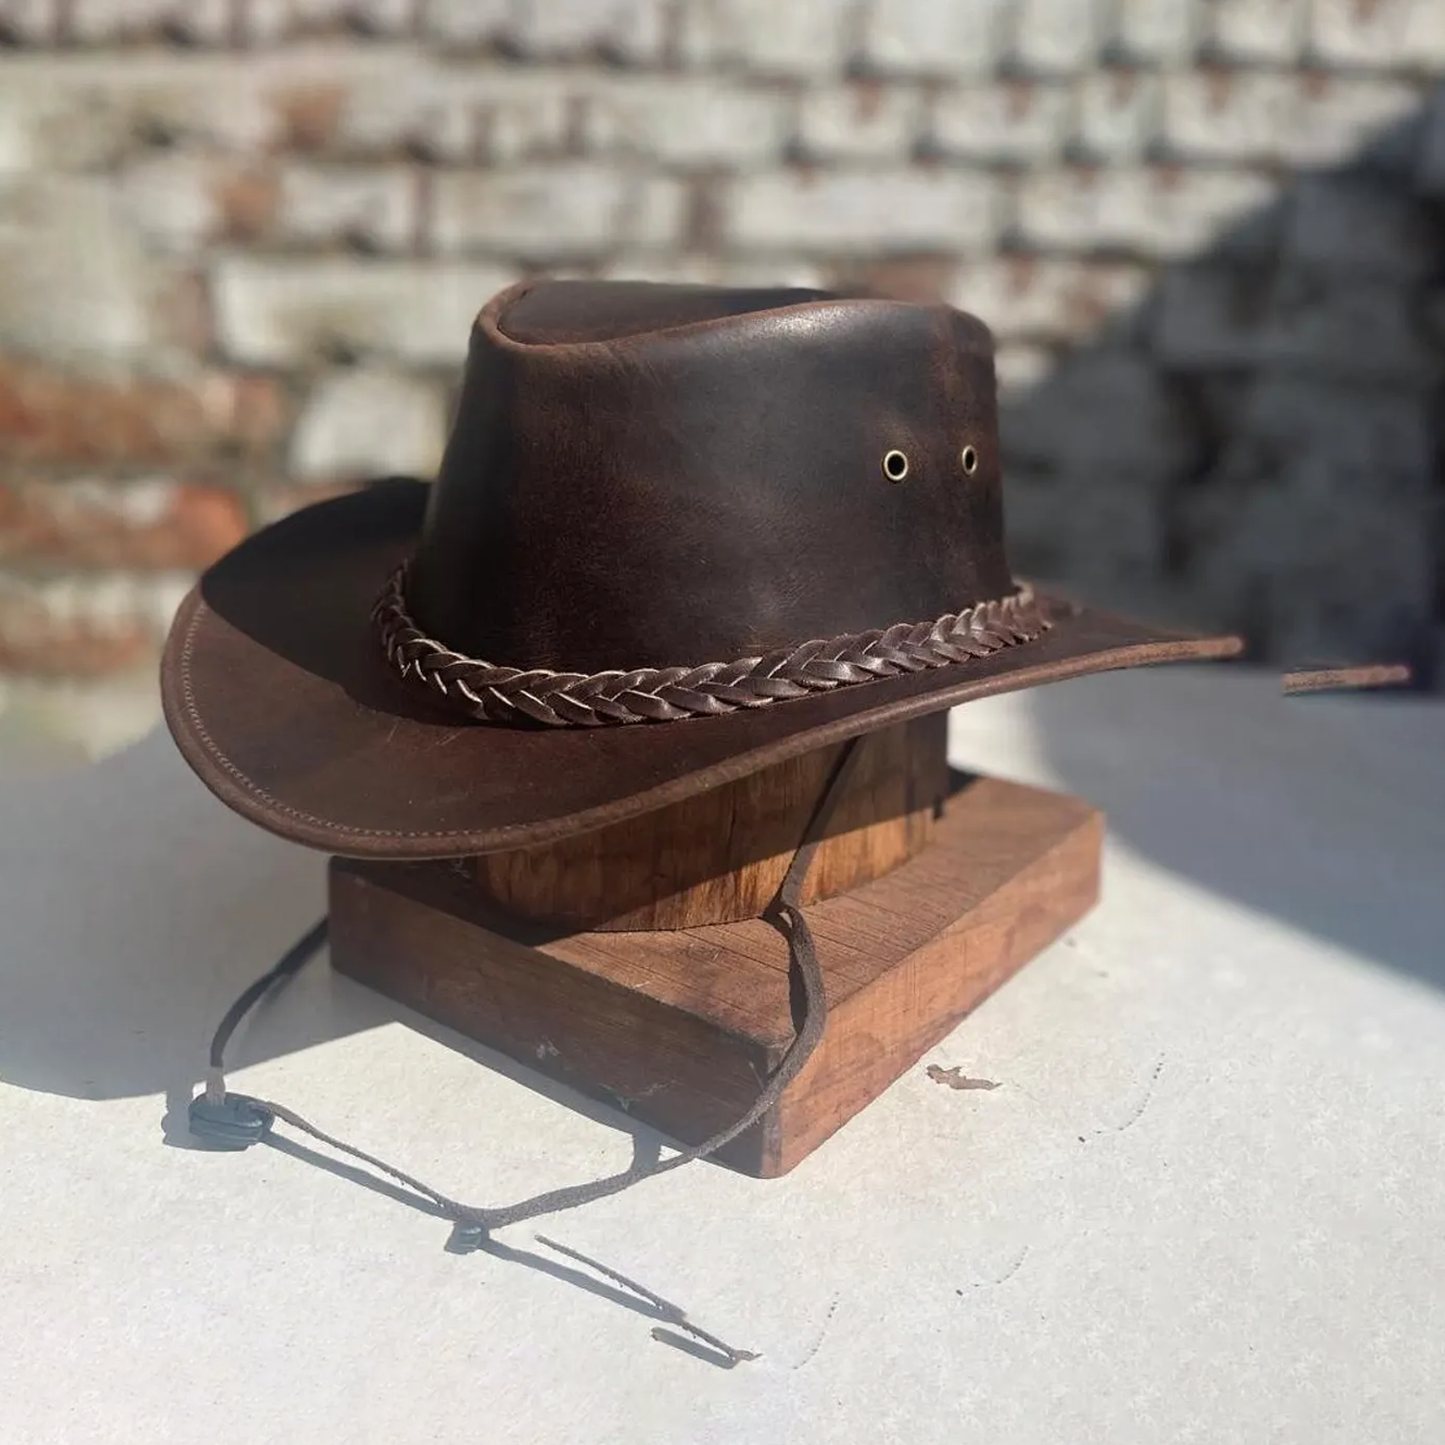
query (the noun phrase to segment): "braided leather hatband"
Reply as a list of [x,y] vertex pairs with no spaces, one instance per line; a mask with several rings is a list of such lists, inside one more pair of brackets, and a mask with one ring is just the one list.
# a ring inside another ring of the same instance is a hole
[[585,674],[502,666],[464,656],[425,634],[410,616],[405,599],[406,564],[394,570],[372,612],[373,621],[386,656],[402,676],[422,682],[454,708],[480,721],[517,723],[525,719],[552,726],[595,726],[727,714],[739,708],[755,708],[849,685],[965,662],[1038,637],[1051,623],[1029,587],[936,620],[806,642],[794,647],[730,662]]

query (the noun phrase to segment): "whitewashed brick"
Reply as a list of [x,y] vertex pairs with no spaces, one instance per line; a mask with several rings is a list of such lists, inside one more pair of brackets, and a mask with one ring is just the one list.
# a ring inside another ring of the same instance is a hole
[[788,132],[787,99],[777,91],[709,77],[630,77],[593,94],[584,133],[589,149],[623,149],[666,164],[744,164],[778,159]]
[[1162,277],[1152,329],[1154,351],[1167,366],[1188,369],[1250,367],[1272,359],[1263,326],[1268,292],[1263,278],[1244,276],[1222,263],[1203,262],[1172,268]]
[[1102,0],[1016,0],[1011,14],[1013,35],[1008,57],[1016,66],[1030,72],[1067,73],[1079,70],[1093,62],[1100,46],[1105,8]]
[[352,25],[367,35],[381,37],[398,37],[407,35],[411,32],[416,12],[415,0],[351,0],[347,17]]
[[161,58],[142,52],[118,64],[110,56],[26,54],[6,61],[0,91],[0,136],[9,131],[10,139],[0,143],[14,162],[41,170],[102,168],[119,162],[143,134],[156,133],[225,150],[261,150],[280,136],[279,116],[257,81],[234,63],[210,54]]
[[527,52],[545,55],[567,55],[599,50],[633,62],[647,62],[659,59],[666,39],[665,12],[662,0],[522,0],[512,31],[518,44]]
[[251,0],[234,14],[238,38],[245,45],[258,47],[271,45],[291,33],[294,26],[299,29],[299,23],[292,9],[292,0]]
[[446,438],[447,415],[439,387],[400,373],[359,369],[333,373],[321,379],[311,392],[295,428],[289,457],[291,474],[301,480],[355,478],[393,474],[430,476],[438,465]]
[[1011,402],[1041,384],[1057,364],[1054,353],[1044,347],[1019,343],[1003,343],[998,346],[995,357],[996,379],[1000,400],[1005,403]]
[[151,137],[165,138],[178,146],[247,154],[268,153],[283,145],[287,135],[284,108],[288,97],[322,88],[365,87],[370,81],[407,73],[407,65],[385,47],[327,44],[289,47],[252,62],[224,54],[144,49],[127,53],[122,63],[105,54],[20,54],[5,60],[0,92],[0,157],[41,170],[98,169],[117,164]]
[[71,0],[69,11],[69,33],[74,40],[84,45],[95,45],[143,37],[155,32],[171,18],[175,0]]
[[[1265,633],[1257,642],[1285,665],[1320,661],[1396,662],[1428,628],[1432,615],[1429,551],[1422,530],[1407,511],[1368,506],[1360,498],[1318,501],[1312,486],[1300,496],[1291,479],[1278,487],[1260,489],[1216,528],[1204,529],[1191,570],[1217,607],[1239,608],[1247,597],[1251,617],[1263,621]],[[1299,539],[1287,560],[1267,539],[1287,535]],[[1336,471],[1325,461],[1320,469],[1328,476]]]
[[619,240],[622,244],[642,248],[660,248],[678,245],[682,240],[689,212],[689,198],[686,186],[675,179],[664,176],[637,177],[631,184],[631,203],[622,218]]
[[0,36],[10,43],[22,45],[43,45],[55,41],[58,31],[58,0],[0,0]]
[[160,280],[114,190],[104,177],[0,178],[0,344],[51,356],[132,363],[143,358],[155,362],[158,340],[151,306]]
[[421,27],[423,34],[451,45],[480,45],[490,43],[502,37],[510,26],[515,9],[514,0],[426,0],[421,13]]
[[672,12],[666,0],[635,0],[605,42],[606,53],[630,64],[655,63],[665,59],[670,37],[669,24]]
[[1116,239],[1112,227],[1111,207],[1136,173],[1132,168],[1122,173],[1049,168],[1031,172],[1023,178],[1016,198],[1015,227],[1019,238],[1027,246],[1068,251],[1096,249]]
[[739,63],[758,73],[821,75],[839,72],[848,58],[849,7],[838,0],[788,0],[785,5],[773,0],[697,0],[680,8],[679,52],[685,64]]
[[[1016,575],[1038,583],[1056,582],[1065,575],[1064,544],[1059,518],[1068,514],[1068,496],[1061,494],[1052,471],[1031,469],[1011,458],[1005,446],[1002,451],[1002,462],[1007,484],[1004,489],[1004,527],[1008,557]],[[1006,391],[1000,376],[1001,419],[1004,427],[1014,404],[1034,389],[1030,383]]]
[[727,238],[736,244],[840,253],[866,249],[896,251],[923,248],[974,250],[993,242],[997,231],[998,194],[994,179],[983,174],[941,171],[858,170],[805,174],[792,171],[753,174],[732,182],[726,193],[724,222]]
[[[1445,83],[1437,87],[1426,114],[1418,160],[1417,184],[1424,194],[1435,196],[1445,195]],[[0,157],[3,157],[3,143],[0,143]],[[4,160],[0,159],[0,170]]]
[[1411,292],[1394,281],[1369,276],[1344,283],[1336,276],[1306,276],[1296,267],[1280,274],[1270,295],[1269,336],[1274,351],[1297,370],[1344,374],[1358,378],[1414,386],[1429,386],[1436,374],[1438,360],[1420,336]]
[[1302,50],[1309,7],[1308,0],[1215,0],[1208,12],[1208,38],[1212,51],[1221,59],[1287,65],[1297,62]]
[[1023,258],[987,258],[961,267],[947,299],[949,303],[982,319],[1000,341],[1022,338],[1049,338],[1063,333],[1068,306],[1068,290],[1077,267],[1066,262],[1042,262]]
[[[7,60],[0,89],[0,173],[30,171],[40,174],[93,168],[97,170],[118,164],[125,144],[117,129],[115,109],[93,93],[71,86],[51,83],[55,77],[47,61]],[[88,100],[93,110],[84,109]]]
[[547,258],[580,257],[605,251],[618,241],[622,233],[622,219],[630,197],[626,178],[617,172],[577,163],[524,167],[493,172],[441,173],[433,181],[433,241],[442,253],[451,254],[472,250],[520,252]]
[[1191,566],[1215,598],[1227,602],[1252,597],[1272,626],[1275,655],[1296,661],[1342,658],[1394,660],[1403,640],[1428,629],[1433,609],[1434,564],[1428,531],[1418,520],[1428,508],[1430,439],[1428,410],[1421,396],[1360,387],[1356,381],[1267,373],[1251,383],[1245,416],[1217,472],[1186,498],[1184,519],[1194,540]]
[[1335,76],[1296,80],[1299,99],[1294,122],[1281,137],[1280,155],[1289,165],[1330,166],[1349,162],[1357,158],[1366,143],[1390,126],[1404,122],[1415,115],[1421,103],[1421,93],[1415,86],[1402,81]]
[[1434,374],[1434,358],[1419,337],[1408,291],[1397,284],[1368,276],[1342,285],[1338,278],[1310,276],[1295,268],[1273,278],[1255,276],[1212,263],[1174,268],[1163,279],[1154,319],[1153,342],[1157,354],[1166,364],[1181,369],[1286,367],[1292,370],[1419,386]]
[[[1099,464],[1086,461],[1061,463],[1053,471],[1048,495],[1053,502],[1052,519],[1044,524],[1055,535],[1061,577],[1068,578],[1068,590],[1079,590],[1106,604],[1159,578],[1165,553],[1165,498],[1172,478],[1151,465],[1112,461]],[[1056,383],[1056,373],[1035,391],[1049,395]],[[1097,465],[1108,465],[1108,487],[1101,487]],[[1033,400],[1032,392],[1025,399],[1025,407]]]
[[1272,200],[1274,189],[1266,177],[1239,172],[1204,170],[1173,171],[1150,168],[1123,167],[1094,171],[1071,169],[1042,171],[1025,177],[1019,190],[1017,226],[1022,240],[1044,248],[1121,250],[1162,257],[1182,257],[1217,239],[1222,229]]
[[1350,394],[1344,390],[1349,382],[1266,373],[1252,384],[1236,442],[1241,450],[1277,457],[1302,444],[1320,445],[1348,469],[1371,479],[1374,497],[1400,501],[1429,487],[1434,447],[1428,398],[1417,392],[1376,389]]
[[669,250],[650,253],[640,252],[616,257],[598,269],[598,277],[611,280],[641,280],[664,283],[697,284],[718,284],[718,258],[693,254],[681,255]]
[[1286,205],[1285,254],[1291,260],[1309,265],[1371,272],[1407,283],[1425,276],[1433,264],[1433,248],[1417,204],[1395,184],[1359,179],[1306,177],[1295,186]]
[[240,256],[220,257],[211,270],[218,337],[224,354],[242,363],[295,367],[342,348],[357,354],[387,357],[420,365],[453,365],[464,358],[473,317],[493,294],[516,279],[514,273],[500,267],[332,258],[271,258]]
[[1081,352],[1062,364],[1042,387],[1012,410],[1003,440],[1009,456],[1023,463],[1101,473],[1104,468],[1135,468],[1159,480],[1191,459],[1194,443],[1189,421],[1150,357],[1128,349],[1108,346]]
[[491,92],[485,102],[474,109],[481,131],[483,153],[499,164],[509,164],[519,160],[557,154],[567,147],[572,123],[570,94],[546,75],[535,77],[546,83],[538,85],[530,75],[527,85]]
[[724,257],[717,261],[716,284],[739,287],[784,287],[814,289],[827,289],[827,283],[823,273],[817,266],[795,255],[781,254],[774,256],[757,254],[748,256]]
[[[1036,578],[1040,562],[1072,591],[1083,592],[1092,602],[1124,607],[1163,572],[1165,498],[1173,478],[1148,465],[1107,462],[1109,483],[1101,487],[1098,464],[1082,463],[1061,462],[1049,470],[1047,487],[1038,489],[1018,507],[1005,502],[1011,558],[1022,560]],[[1022,398],[1021,409],[1028,410],[1037,394],[1050,395],[1057,382],[1057,372]],[[1015,403],[1004,410],[1004,428],[1020,403]],[[1008,442],[1004,440],[1005,465],[1008,476]]]
[[217,235],[221,220],[219,191],[222,175],[214,161],[203,155],[168,154],[126,166],[117,176],[117,195],[126,218],[137,233],[167,252],[184,253],[197,251]]
[[1136,69],[1093,72],[1085,76],[1079,84],[1076,140],[1081,151],[1093,158],[1115,161],[1137,159],[1156,136],[1160,125],[1161,89],[1158,75]]
[[440,67],[426,66],[399,68],[396,74],[376,77],[347,86],[336,111],[334,148],[341,154],[367,156],[411,149],[451,161],[471,160],[477,150],[477,126],[473,112],[478,96],[441,72]]
[[1225,73],[1194,70],[1171,75],[1164,79],[1162,128],[1161,136],[1170,153],[1188,159],[1234,161],[1277,159],[1291,132],[1298,126],[1301,92],[1296,76],[1244,71]]
[[0,182],[15,177],[36,168],[37,128],[34,115],[21,97],[17,97],[0,86]]
[[192,44],[211,45],[223,44],[231,40],[235,9],[230,0],[189,0],[183,4],[173,4],[167,17],[168,29]]
[[[357,0],[284,0],[295,28],[304,31],[338,27],[350,20]],[[477,0],[478,5],[485,0]]]
[[1315,0],[1309,34],[1311,51],[1327,63],[1345,66],[1374,66],[1409,70],[1445,63],[1445,7],[1436,0],[1372,0],[1368,5],[1356,0]]
[[911,88],[866,81],[812,89],[802,98],[798,124],[798,142],[805,155],[822,160],[881,160],[906,157],[919,138],[922,122],[922,102],[919,93]]
[[[244,0],[243,4],[233,4],[233,20],[244,43],[255,45],[266,45],[284,39],[337,31],[360,22],[363,28],[385,22],[385,7],[368,15],[365,5],[357,0]],[[473,0],[480,9],[486,0]],[[181,5],[187,0],[176,0]]]
[[1437,284],[1426,289],[1420,299],[1420,316],[1422,327],[1437,347],[1445,349],[1445,287]]
[[570,76],[564,85],[555,71],[488,64],[457,67],[426,60],[405,62],[386,72],[346,85],[336,119],[335,146],[340,155],[371,156],[409,152],[437,161],[464,163],[486,158],[501,163],[561,152],[570,143],[572,103],[600,86]]
[[186,574],[163,572],[144,574],[109,571],[89,575],[21,577],[10,573],[0,577],[0,599],[8,614],[6,631],[10,637],[21,637],[27,616],[43,636],[58,625],[74,624],[90,633],[123,635],[139,628],[145,628],[157,642],[164,640],[176,611],[195,580]]
[[596,274],[607,279],[629,279],[735,287],[789,287],[824,289],[824,280],[817,268],[799,260],[795,255],[732,257],[714,255],[682,254],[670,250],[652,252],[638,251],[617,257],[599,268]]
[[1036,162],[1055,158],[1061,151],[1070,123],[1071,101],[1067,87],[1030,81],[1014,81],[995,84],[966,85],[945,90],[936,99],[931,122],[931,139],[938,150],[947,155],[988,161]]
[[930,0],[877,0],[868,14],[863,35],[864,54],[869,66],[880,71],[940,75],[981,74],[992,69],[1004,45],[1003,29],[1010,12],[1011,0],[951,0],[951,4]]
[[478,105],[452,85],[439,85],[428,74],[365,87],[350,87],[337,118],[337,149],[343,154],[368,155],[406,150],[427,159],[461,163],[477,159],[483,135]]
[[1198,41],[1197,22],[1200,7],[1195,0],[1119,0],[1110,39],[1118,50],[1134,60],[1181,61],[1189,57]]
[[515,6],[511,34],[520,47],[526,51],[552,55],[583,52],[598,46],[607,38],[629,7],[627,0],[522,0]]
[[418,189],[415,174],[406,167],[324,167],[294,164],[282,168],[277,230],[282,239],[312,244],[348,243],[369,250],[404,250],[413,244],[419,228]]
[[1002,257],[964,264],[948,298],[951,303],[982,318],[999,338],[1054,342],[1081,340],[1141,302],[1150,284],[1152,274],[1145,268],[1127,264],[1013,257]]

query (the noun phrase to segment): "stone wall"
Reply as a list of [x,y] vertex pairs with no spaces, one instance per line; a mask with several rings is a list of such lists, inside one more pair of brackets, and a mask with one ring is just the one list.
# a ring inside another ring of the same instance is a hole
[[1445,2],[1423,0],[0,0],[0,675],[7,699],[97,748],[119,740],[152,716],[154,655],[176,601],[197,569],[257,524],[378,472],[431,470],[439,454],[470,315],[496,288],[533,270],[745,282],[866,283],[904,295],[943,296],[984,316],[999,336],[1012,526],[1018,564],[1091,594],[1202,621],[1244,626],[1277,659],[1437,656],[1444,614],[1438,404],[1445,140]]

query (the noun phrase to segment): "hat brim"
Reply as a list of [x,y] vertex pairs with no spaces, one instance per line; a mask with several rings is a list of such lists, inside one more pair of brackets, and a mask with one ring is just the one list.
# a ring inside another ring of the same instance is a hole
[[1238,638],[1186,635],[1046,598],[1054,625],[1040,638],[965,664],[841,688],[833,692],[715,718],[592,729],[540,729],[491,726],[463,721],[393,674],[373,635],[369,612],[389,573],[414,547],[426,503],[425,483],[398,480],[304,509],[254,535],[208,570],[177,613],[162,662],[162,696],[167,723],[188,763],[219,798],[253,823],[303,845],[356,857],[420,859],[486,852],[555,840],[674,802],[806,751],[976,698],[1109,669],[1231,656],[1241,650]]

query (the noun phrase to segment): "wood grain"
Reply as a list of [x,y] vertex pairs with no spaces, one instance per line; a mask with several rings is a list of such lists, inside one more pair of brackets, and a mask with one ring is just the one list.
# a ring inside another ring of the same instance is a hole
[[[791,1037],[786,943],[760,919],[671,931],[577,932],[506,917],[475,886],[475,862],[403,864],[332,859],[332,962],[340,971],[587,1094],[607,1100],[684,1143],[700,1140],[743,1113]],[[824,1041],[773,1111],[718,1156],[751,1175],[774,1176],[789,1170],[878,1094],[1005,980],[1090,908],[1098,893],[1102,815],[1078,799],[980,777],[951,796],[929,847],[883,877],[808,908],[831,1009]]]
[[[483,895],[513,915],[594,930],[682,929],[758,916],[775,895],[840,751],[833,746],[794,758],[666,808],[551,844],[479,856],[476,882]],[[888,873],[926,847],[947,788],[946,714],[940,713],[874,733],[858,742],[861,753],[809,873],[803,901],[809,903],[847,891]]]

